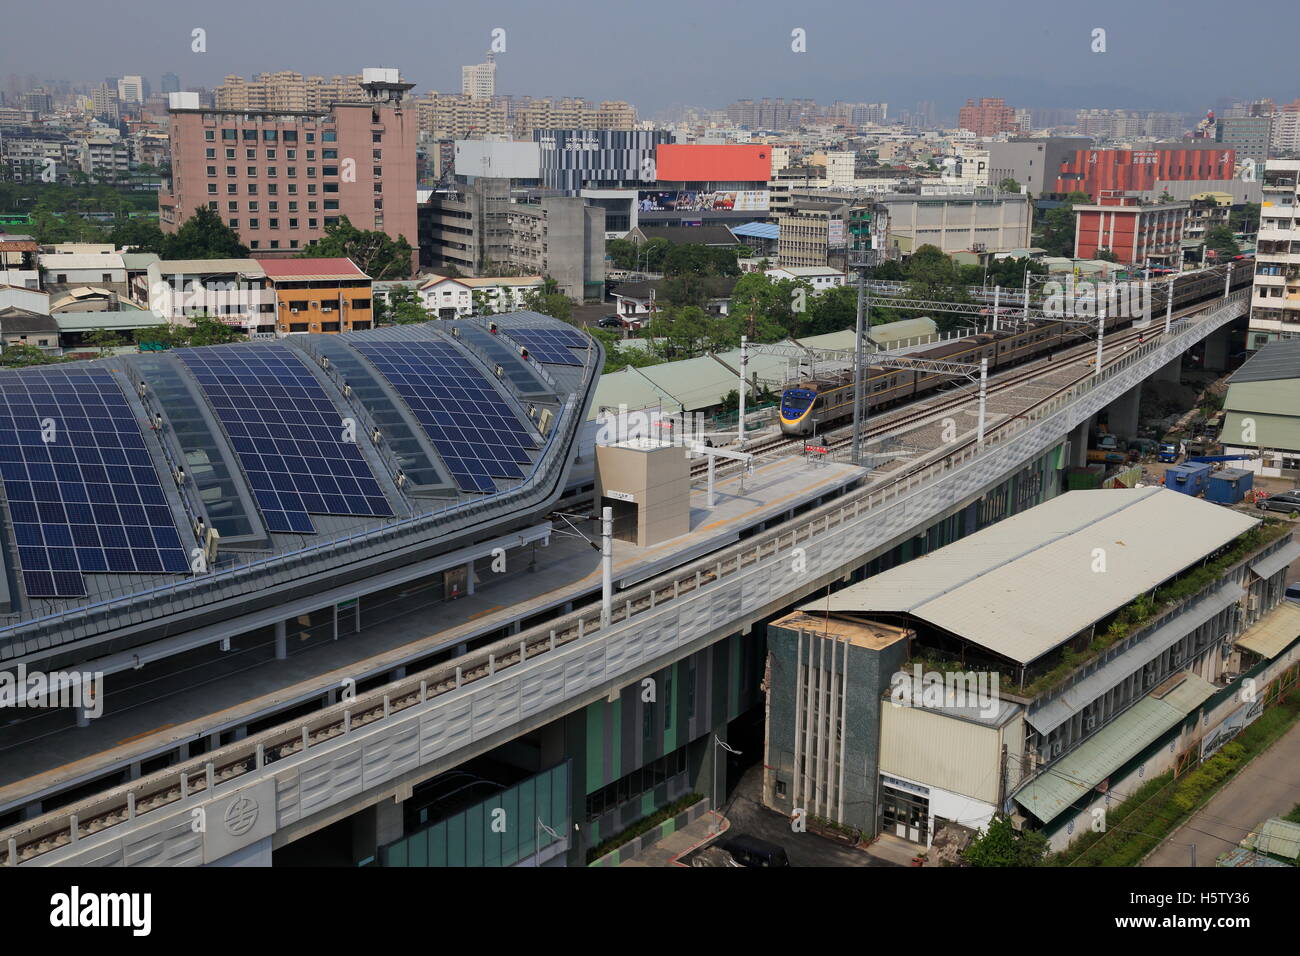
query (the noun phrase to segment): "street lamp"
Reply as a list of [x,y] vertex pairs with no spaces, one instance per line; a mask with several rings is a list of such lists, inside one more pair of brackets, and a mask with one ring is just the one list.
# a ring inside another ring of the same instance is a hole
[[536,817],[535,834],[535,846],[534,859],[536,867],[540,867],[540,834],[543,830],[555,840],[562,839],[558,833],[543,822],[540,816]]

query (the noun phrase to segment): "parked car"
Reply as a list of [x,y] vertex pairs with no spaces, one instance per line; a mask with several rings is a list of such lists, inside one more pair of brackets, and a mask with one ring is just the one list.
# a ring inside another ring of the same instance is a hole
[[728,852],[737,866],[748,867],[789,867],[790,863],[784,849],[779,846],[746,834],[739,834],[722,843],[722,848]]
[[616,329],[623,329],[625,326],[624,320],[619,316],[615,315],[608,315],[601,318],[598,322],[599,328]]
[[1290,491],[1292,492],[1279,493],[1257,500],[1256,505],[1260,510],[1269,511],[1276,511],[1285,513],[1292,517],[1300,517],[1300,491]]

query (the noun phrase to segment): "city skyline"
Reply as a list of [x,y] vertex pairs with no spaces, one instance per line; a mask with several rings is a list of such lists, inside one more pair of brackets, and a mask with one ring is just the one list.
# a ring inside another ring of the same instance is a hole
[[[1253,32],[1249,17],[1205,32],[1196,11],[1212,12],[1204,1],[1182,6],[1179,22],[1165,24],[1163,14],[1103,1],[1084,20],[1066,18],[1019,0],[999,3],[986,19],[999,25],[993,37],[963,28],[935,29],[935,9],[960,8],[941,2],[923,10],[843,11],[816,0],[795,13],[770,15],[727,1],[703,11],[673,0],[658,8],[662,23],[699,28],[655,33],[664,56],[650,56],[645,69],[628,69],[628,51],[646,43],[639,16],[604,7],[594,19],[588,2],[561,0],[543,10],[480,6],[451,20],[450,10],[398,0],[352,31],[333,29],[350,8],[334,0],[308,5],[291,0],[281,6],[294,14],[242,33],[237,25],[262,12],[247,0],[224,4],[220,20],[151,0],[142,0],[113,20],[79,30],[25,8],[8,13],[9,36],[27,38],[19,49],[0,42],[0,72],[93,85],[106,76],[140,73],[155,82],[165,73],[179,74],[183,86],[213,88],[226,76],[290,70],[309,75],[351,74],[366,66],[396,66],[422,91],[459,92],[462,66],[480,63],[498,33],[497,90],[505,94],[630,101],[643,116],[682,106],[721,109],[734,99],[772,97],[896,103],[904,111],[919,101],[933,101],[939,117],[953,116],[968,97],[1001,97],[1017,108],[1117,108],[1198,112],[1219,100],[1270,96],[1280,103],[1300,95],[1288,70],[1284,35]],[[1210,69],[1187,77],[1179,64],[1213,60],[1217,53],[1226,64],[1249,52],[1254,72],[1249,84]],[[749,70],[718,69],[716,38],[739,63],[765,57],[761,80]],[[890,43],[890,36],[923,36],[934,57],[919,58],[914,45]],[[980,55],[995,71],[948,71],[943,63],[978,64]],[[1105,30],[1106,52],[1092,53],[1095,28]],[[206,52],[192,52],[194,29],[203,29]],[[806,52],[793,52],[795,30],[803,30]],[[439,24],[427,32],[409,27],[424,20]],[[91,11],[85,0],[74,0],[68,7]],[[90,23],[93,18],[72,16],[71,23]],[[1281,8],[1271,0],[1254,7]]]

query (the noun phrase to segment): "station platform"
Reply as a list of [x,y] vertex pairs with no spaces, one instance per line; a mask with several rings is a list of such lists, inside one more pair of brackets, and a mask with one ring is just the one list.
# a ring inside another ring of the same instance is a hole
[[[436,653],[501,633],[515,622],[567,610],[567,606],[600,599],[599,523],[590,516],[553,516],[549,546],[508,554],[504,573],[481,575],[474,591],[453,601],[436,600],[434,587],[413,587],[398,599],[379,607],[361,601],[361,631],[295,651],[292,638],[287,659],[275,660],[273,642],[240,648],[199,664],[154,665],[141,673],[142,680],[116,692],[109,686],[102,716],[78,728],[67,710],[14,711],[21,716],[0,728],[0,812],[30,803],[34,795],[60,791],[176,749],[180,743],[242,727],[264,715],[316,701],[350,679],[358,682],[391,672]],[[647,579],[736,542],[742,532],[824,496],[836,494],[865,476],[865,470],[853,465],[791,457],[755,463],[751,474],[716,478],[714,506],[710,509],[702,477],[692,485],[689,532],[646,549],[617,539],[613,544],[615,591]]]

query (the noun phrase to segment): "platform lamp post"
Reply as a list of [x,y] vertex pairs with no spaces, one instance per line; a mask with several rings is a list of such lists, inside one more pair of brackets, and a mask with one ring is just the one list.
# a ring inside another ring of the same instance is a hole
[[540,835],[543,830],[556,841],[561,839],[560,835],[553,829],[544,823],[539,815],[535,824],[535,840],[534,863],[535,867],[541,867],[540,854],[541,847],[540,842]]
[[747,374],[747,336],[742,334],[740,342],[740,359],[739,363],[740,379],[739,398],[737,447],[743,450],[745,443],[745,421]]
[[1174,299],[1174,285],[1177,273],[1171,273],[1167,291],[1167,298],[1165,318],[1165,335],[1168,336],[1171,330],[1172,314]]
[[602,536],[601,549],[602,587],[601,624],[602,628],[609,625],[611,618],[612,584],[612,507],[606,506],[601,509],[601,528]]

